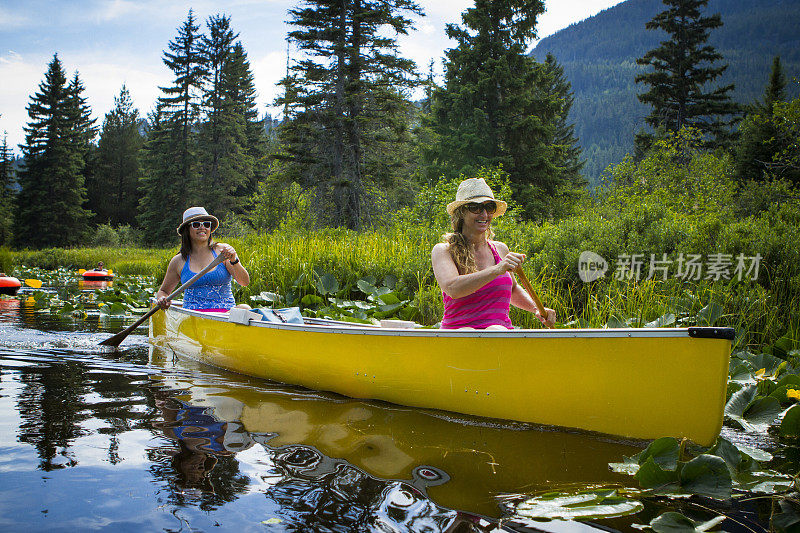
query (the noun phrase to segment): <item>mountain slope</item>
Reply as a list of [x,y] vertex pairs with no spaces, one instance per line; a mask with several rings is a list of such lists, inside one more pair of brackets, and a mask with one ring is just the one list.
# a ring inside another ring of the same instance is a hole
[[[572,84],[575,97],[571,115],[587,161],[583,171],[590,183],[596,184],[603,170],[633,151],[633,134],[644,126],[643,118],[650,109],[639,103],[635,95],[647,89],[634,83],[634,76],[643,70],[634,61],[669,37],[664,32],[646,30],[644,24],[666,8],[660,0],[628,0],[579,23],[574,24],[540,41],[531,53],[538,61],[543,61],[547,53],[552,53],[563,66],[567,78]],[[791,79],[800,76],[800,0],[710,0],[706,14],[720,13],[724,26],[711,32],[709,43],[722,54],[728,69],[718,80],[718,84],[735,83],[734,100],[743,103],[751,103],[762,96],[768,78],[773,57],[780,55],[789,84],[786,91],[794,97],[800,92],[800,86]]]

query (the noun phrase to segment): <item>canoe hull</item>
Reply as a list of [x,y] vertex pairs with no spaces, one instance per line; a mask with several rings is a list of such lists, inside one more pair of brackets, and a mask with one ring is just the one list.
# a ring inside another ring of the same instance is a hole
[[173,308],[152,317],[150,333],[153,341],[204,363],[243,374],[339,393],[350,397],[378,399],[409,406],[447,410],[479,416],[575,428],[642,439],[665,436],[686,437],[704,446],[712,443],[721,430],[731,341],[718,338],[690,338],[686,330],[546,330],[485,331],[397,330],[259,323],[248,325],[230,323],[223,317]]

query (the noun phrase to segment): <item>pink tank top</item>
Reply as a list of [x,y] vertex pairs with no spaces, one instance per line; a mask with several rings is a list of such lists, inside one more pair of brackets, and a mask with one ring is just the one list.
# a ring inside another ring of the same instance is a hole
[[[514,282],[510,273],[506,272],[485,285],[472,294],[459,298],[452,298],[443,292],[444,310],[444,315],[441,325],[441,329],[454,329],[464,327],[470,327],[478,329],[484,329],[492,325],[502,325],[509,329],[514,329],[509,317],[510,301]],[[489,241],[489,245],[495,260],[495,264],[500,263],[500,258],[493,244]]]

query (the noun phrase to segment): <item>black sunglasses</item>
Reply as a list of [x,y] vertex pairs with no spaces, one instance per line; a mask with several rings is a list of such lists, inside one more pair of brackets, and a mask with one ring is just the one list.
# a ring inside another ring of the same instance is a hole
[[496,212],[497,208],[497,204],[492,201],[488,201],[483,203],[476,203],[472,202],[466,204],[466,208],[473,214],[479,214],[482,210],[486,210],[487,214],[492,214]]
[[201,226],[205,228],[210,229],[212,225],[212,221],[208,220],[203,220],[205,221],[192,221],[190,226],[194,229],[199,229]]

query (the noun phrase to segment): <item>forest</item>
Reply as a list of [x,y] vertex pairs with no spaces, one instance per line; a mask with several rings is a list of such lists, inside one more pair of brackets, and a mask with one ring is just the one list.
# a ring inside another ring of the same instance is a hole
[[[646,51],[656,47],[667,36],[663,32],[647,31],[645,24],[664,8],[660,0],[628,0],[539,41],[530,54],[541,61],[550,53],[557,58],[572,86],[574,101],[568,120],[573,123],[585,163],[582,174],[592,186],[599,184],[604,170],[634,150],[632,134],[645,126],[644,119],[648,109],[635,98],[640,90],[634,80],[644,69],[635,63]],[[734,83],[733,97],[738,102],[749,104],[761,97],[774,55],[780,56],[787,78],[791,80],[800,75],[800,48],[797,36],[800,31],[800,0],[767,0],[756,3],[742,0],[710,0],[707,7],[707,13],[720,13],[723,25],[710,34],[708,42],[719,51],[728,67],[717,80],[720,85]],[[791,83],[786,89],[790,96],[800,96],[800,87]]]
[[[134,244],[169,244],[173,235],[163,220],[175,220],[189,205],[209,205],[224,221],[221,234],[237,235],[272,231],[287,223],[305,229],[336,227],[361,230],[386,226],[393,211],[416,204],[420,190],[441,180],[474,175],[482,168],[504,170],[524,221],[560,220],[572,211],[578,198],[610,177],[608,170],[627,154],[643,157],[634,140],[659,125],[645,120],[648,105],[636,99],[646,90],[638,81],[648,67],[636,61],[665,38],[664,30],[651,31],[645,25],[664,5],[656,0],[629,0],[539,42],[529,55],[543,3],[478,2],[463,14],[463,25],[449,25],[446,34],[458,44],[446,52],[444,79],[438,80],[398,54],[396,37],[411,31],[409,16],[423,14],[415,3],[400,0],[390,3],[353,4],[343,18],[334,5],[324,1],[304,2],[288,12],[294,30],[287,36],[303,53],[289,66],[276,104],[284,107],[285,117],[280,123],[259,115],[250,61],[229,16],[220,13],[200,22],[191,10],[161,55],[174,77],[147,115],[137,108],[124,85],[101,123],[93,119],[78,72],[70,76],[55,53],[38,91],[30,96],[23,157],[15,161],[4,139],[0,149],[0,176],[4,184],[0,201],[0,244],[21,247]],[[720,71],[695,83],[710,90],[726,87],[728,136],[715,132],[716,147],[736,159],[765,139],[748,137],[747,124],[770,103],[763,100],[772,64],[784,81],[780,98],[787,101],[798,94],[798,84],[790,81],[800,62],[794,42],[797,16],[793,0],[777,1],[756,10],[748,2],[703,3],[705,16],[717,12],[721,22],[704,36],[717,56],[698,60]],[[56,242],[46,230],[53,216],[70,220],[67,240]],[[763,179],[757,164],[746,177],[738,164],[736,178]],[[409,94],[418,87],[426,89],[423,101],[411,101]],[[776,168],[769,160],[761,165],[772,177]],[[500,91],[486,91],[486,83],[494,83]]]

